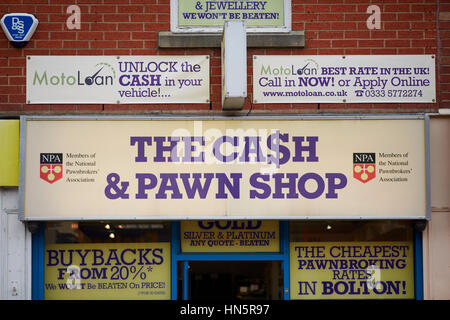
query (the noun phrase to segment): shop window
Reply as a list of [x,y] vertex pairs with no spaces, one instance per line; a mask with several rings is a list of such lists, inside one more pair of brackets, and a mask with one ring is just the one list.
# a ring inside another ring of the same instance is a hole
[[170,299],[170,222],[148,222],[96,222],[47,222],[45,226],[45,258],[44,295],[45,299]]
[[303,221],[290,223],[290,273],[291,299],[414,299],[414,263],[413,240],[413,226],[411,222],[405,221]]
[[290,227],[290,241],[303,241],[307,242],[326,241],[412,241],[413,237],[413,227],[411,222],[407,221],[304,221],[300,222],[291,222]]

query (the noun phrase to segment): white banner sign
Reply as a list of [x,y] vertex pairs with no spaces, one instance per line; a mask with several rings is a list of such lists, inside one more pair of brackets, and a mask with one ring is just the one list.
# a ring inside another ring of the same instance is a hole
[[348,56],[334,55],[310,56],[253,56],[253,103],[435,103],[436,99],[435,78],[435,55],[352,55]]
[[34,220],[59,219],[147,219],[151,218],[176,219],[194,218],[209,219],[224,217],[232,219],[324,217],[423,218],[426,214],[425,124],[423,119],[371,120],[207,120],[117,120],[107,121],[85,120],[44,120],[22,119],[21,139],[21,175],[20,188],[23,201],[21,210],[22,218]]
[[201,56],[27,56],[27,103],[32,104],[43,103],[120,104],[189,103],[209,103],[209,56]]

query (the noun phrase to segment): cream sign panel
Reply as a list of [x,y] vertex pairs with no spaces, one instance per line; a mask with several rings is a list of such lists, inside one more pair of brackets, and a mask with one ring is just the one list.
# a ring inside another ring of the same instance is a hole
[[22,218],[32,220],[46,219],[151,218],[237,218],[374,217],[425,218],[426,212],[425,119],[277,120],[70,120],[62,121],[22,117],[21,174]]
[[436,103],[435,72],[435,55],[356,55],[344,56],[338,55],[328,55],[324,56],[253,56],[253,95],[254,103],[382,103]]
[[209,102],[209,56],[27,56],[27,103],[100,103],[104,104],[159,103],[204,103]]

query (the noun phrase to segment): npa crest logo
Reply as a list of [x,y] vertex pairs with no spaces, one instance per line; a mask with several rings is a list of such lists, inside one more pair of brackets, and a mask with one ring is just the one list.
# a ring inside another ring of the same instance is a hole
[[40,153],[40,178],[46,181],[51,184],[61,179],[63,174],[63,157],[62,153]]
[[366,183],[371,180],[375,178],[376,174],[375,153],[353,153],[353,177],[361,182]]

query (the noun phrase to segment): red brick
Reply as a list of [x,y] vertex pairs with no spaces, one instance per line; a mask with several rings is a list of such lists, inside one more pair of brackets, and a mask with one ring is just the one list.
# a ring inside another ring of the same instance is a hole
[[384,40],[358,40],[358,47],[383,47],[384,45]]
[[408,21],[383,21],[382,19],[382,23],[384,27],[384,30],[410,30],[410,22]]
[[106,40],[102,40],[104,41],[91,41],[90,44],[90,48],[98,49],[101,48],[116,48],[116,41]]
[[35,43],[36,48],[48,48],[46,49],[55,48],[61,48],[62,46],[62,41],[60,40],[44,41],[46,40],[36,40]]
[[126,48],[117,49],[113,49],[107,48],[103,50],[103,55],[129,55],[131,54],[131,50]]
[[72,104],[57,104],[55,105],[50,105],[50,110],[55,111],[63,111],[65,112],[70,111],[74,111],[76,110],[76,106]]
[[292,17],[292,21],[294,22],[301,21],[306,22],[310,22],[317,21],[318,14],[314,13],[302,13],[300,14],[293,14]]
[[143,48],[143,41],[139,40],[131,40],[127,41],[121,40],[123,41],[118,41],[118,48],[127,48],[131,49],[138,48]]
[[371,30],[371,32],[370,34],[372,39],[395,39],[397,36],[397,31],[376,30]]
[[131,38],[131,33],[129,32],[105,32],[104,35],[104,39],[107,40],[130,40]]
[[345,47],[348,48],[353,48],[357,47],[358,40],[332,40],[332,47],[337,48]]
[[412,4],[411,7],[411,11],[414,12],[433,12],[433,14],[436,10],[436,5],[435,3],[432,3],[428,4]]
[[77,40],[103,40],[103,37],[104,33],[102,32],[91,32],[93,31],[86,32],[78,31],[77,34]]
[[152,40],[156,41],[157,39],[157,33],[155,32],[132,32],[131,39],[136,40]]
[[424,48],[418,47],[420,48],[398,48],[397,53],[400,54],[424,54]]
[[410,40],[385,40],[385,46],[388,47],[410,47]]
[[9,103],[22,104],[26,102],[26,97],[23,93],[22,95],[9,95]]
[[411,46],[414,47],[437,47],[437,43],[435,39],[425,40],[427,39],[422,39],[420,40],[411,40]]
[[97,112],[102,111],[103,107],[102,105],[96,104],[79,104],[81,105],[77,105],[77,110],[80,111],[86,111]]
[[157,54],[157,50],[155,45],[153,48],[137,49],[131,49],[131,54],[134,55],[155,55]]
[[347,48],[344,50],[344,54],[349,55],[370,55],[371,53],[371,49],[367,48]]
[[307,4],[309,5],[305,5],[305,12],[310,13],[319,13],[330,12],[331,10],[331,6],[327,4],[319,5]]
[[345,31],[345,39],[369,39],[370,37],[370,30],[347,30],[349,31]]
[[66,48],[89,48],[89,41],[63,41],[63,47]]
[[90,8],[90,12],[93,13],[117,13],[117,10],[118,6],[114,5],[91,5]]
[[[22,111],[22,106],[19,104],[10,104],[0,103],[0,112],[18,112]],[[0,101],[1,103],[3,99],[0,95]]]
[[144,7],[141,5],[119,5],[121,6],[117,6],[117,8],[118,12],[123,13],[143,13],[144,11]]
[[410,12],[410,4],[384,4],[381,9],[382,13],[389,12]]
[[154,14],[132,14],[130,18],[130,20],[132,23],[149,22],[156,22],[157,18],[158,17]]
[[89,30],[92,31],[100,31],[104,32],[109,31],[117,31],[117,23],[97,23],[93,24],[90,24],[90,26]]
[[324,54],[322,55],[332,54],[336,54],[340,55],[341,54],[345,54],[345,49],[341,48],[319,48],[319,50],[318,54]]
[[325,14],[321,13],[319,14],[318,15],[318,21],[343,21],[344,19],[344,14],[342,13],[329,13]]
[[386,55],[393,54],[397,54],[397,49],[395,48],[373,48],[369,50],[371,50],[371,54],[382,54]]
[[50,32],[50,39],[53,40],[75,40],[76,38],[77,33],[76,32],[60,31],[52,31],[54,32]]
[[345,21],[347,22],[332,22],[331,25],[331,30],[356,30],[356,24],[355,22],[351,22]]
[[399,30],[401,31],[397,31],[398,37],[400,39],[422,39],[424,38],[424,34],[423,31],[403,31]]
[[103,21],[106,22],[129,22],[130,18],[131,17],[127,14],[121,14],[117,13],[119,14],[104,14],[103,17]]
[[357,6],[353,4],[339,4],[341,5],[336,5],[332,6],[331,11],[331,12],[348,13],[357,12]]
[[[2,37],[0,43],[0,90],[11,87],[13,92],[0,94],[0,112],[51,113],[77,112],[81,113],[150,112],[200,111],[221,110],[221,68],[220,49],[162,49],[158,47],[158,31],[170,31],[170,0],[109,0],[99,1],[81,0],[74,2],[80,6],[82,13],[82,30],[68,30],[65,24],[68,15],[64,10],[75,1],[67,0],[24,0],[25,4],[0,5],[0,12],[14,11],[35,13],[40,22],[37,32],[24,50],[16,50]],[[25,55],[42,55],[173,55],[206,54],[211,55],[210,83],[212,104],[124,105],[64,105],[25,105]],[[247,73],[249,98],[252,94],[251,54],[295,55],[360,54],[364,55],[387,54],[436,54],[438,49],[436,29],[436,2],[432,0],[385,0],[378,4],[373,2],[363,2],[356,0],[293,0],[292,30],[306,30],[306,48],[248,48],[249,69]],[[405,112],[409,110],[429,110],[438,106],[437,104],[321,104],[319,109],[349,112],[373,108],[377,112]],[[450,104],[450,65],[450,21],[440,21],[442,50],[440,62],[441,82],[437,84],[444,99],[442,105]],[[284,112],[316,112],[319,104],[254,104],[252,111],[277,110]],[[366,24],[368,16],[366,9],[372,3],[381,7],[382,30],[368,30]],[[450,5],[440,3],[440,12],[450,11]],[[246,102],[243,113],[250,111],[250,103]],[[1,56],[10,58],[1,60]]]
[[308,30],[329,30],[330,28],[330,23],[326,22],[315,22],[317,23],[311,22],[313,23],[305,23],[305,29]]
[[423,17],[424,17],[423,13],[398,13],[397,16],[398,21],[406,21],[410,22],[415,21],[423,21]]
[[318,38],[321,39],[343,39],[344,37],[344,31],[337,31],[331,30],[327,30],[325,31],[318,31]]
[[365,13],[346,13],[345,16],[345,21],[353,21],[357,22],[358,21],[362,21],[366,22],[369,15]]
[[306,44],[308,46],[306,47],[315,48],[331,48],[331,40],[308,40]]
[[118,26],[118,31],[143,31],[143,24],[141,23],[119,23]]

